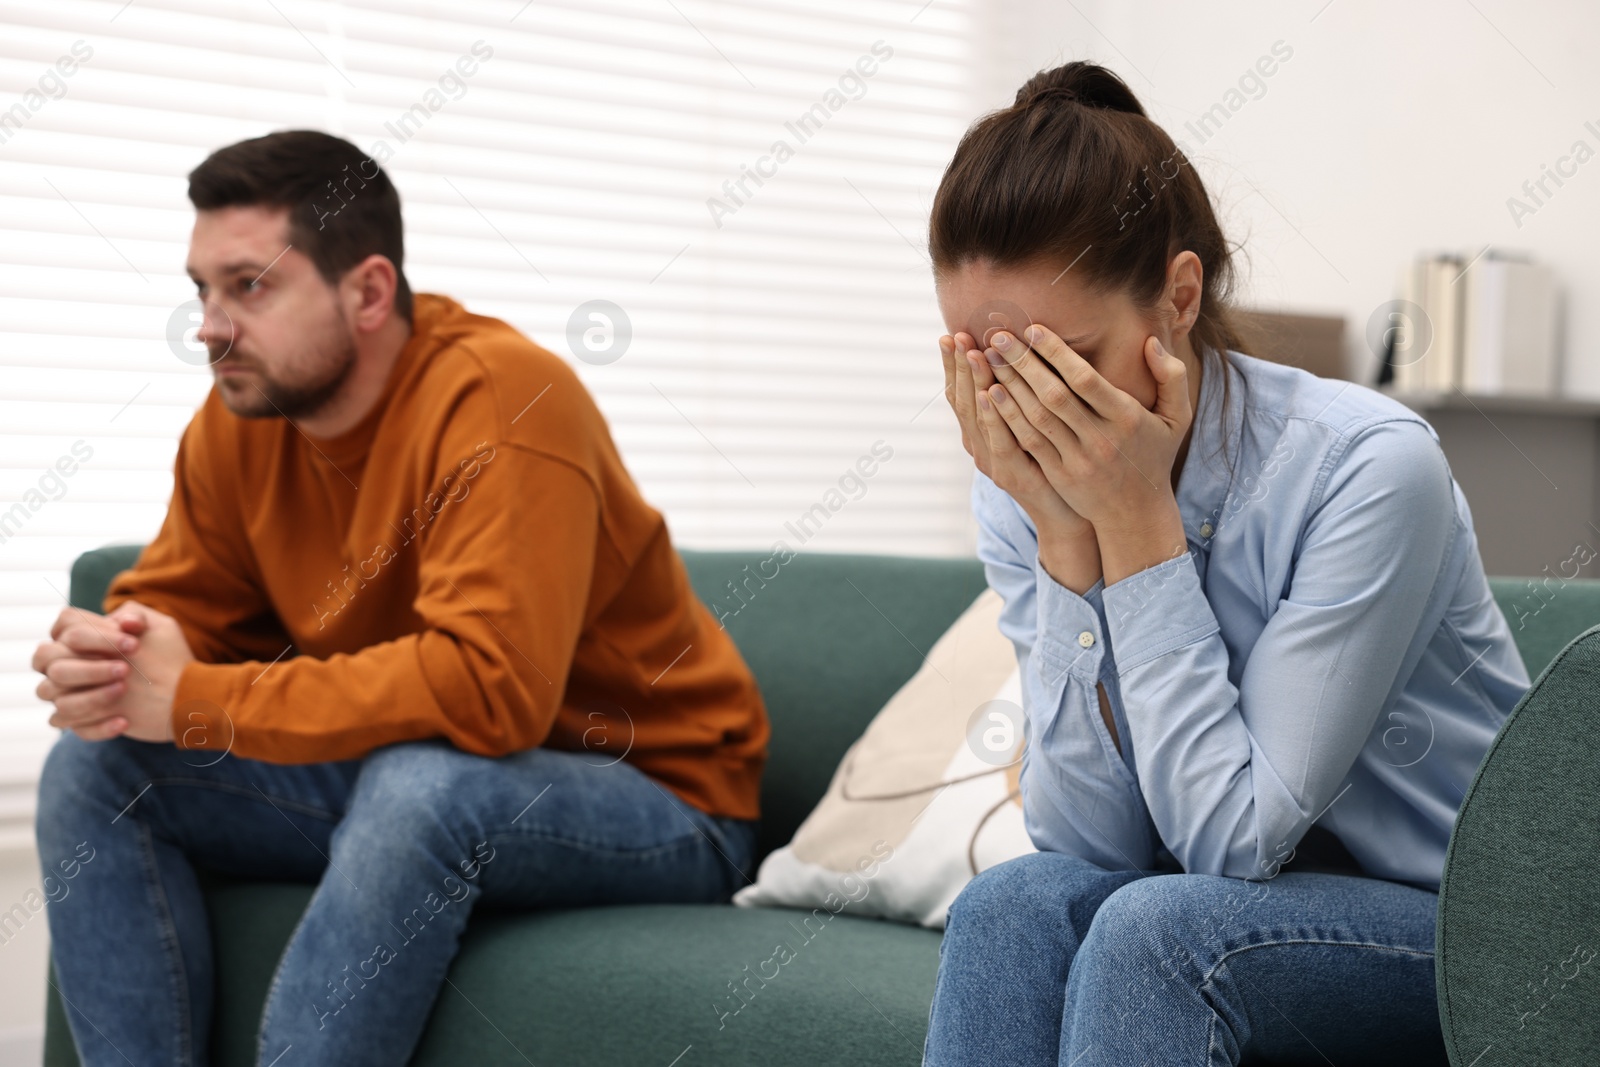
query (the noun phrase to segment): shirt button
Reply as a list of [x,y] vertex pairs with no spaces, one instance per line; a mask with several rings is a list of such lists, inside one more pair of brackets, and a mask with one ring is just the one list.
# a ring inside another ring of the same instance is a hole
[[1092,632],[1085,630],[1078,635],[1078,642],[1082,648],[1087,648],[1092,647],[1095,642],[1095,638]]
[[1214,532],[1214,527],[1208,522],[1202,524],[1199,529],[1199,532],[1202,538],[1210,538]]

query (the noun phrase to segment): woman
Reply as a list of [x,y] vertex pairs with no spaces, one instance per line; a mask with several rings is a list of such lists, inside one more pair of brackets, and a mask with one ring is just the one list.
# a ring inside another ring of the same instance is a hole
[[977,468],[972,497],[988,580],[1004,599],[1001,628],[1017,647],[1028,733],[1021,778],[1026,827],[1040,851],[980,873],[950,907],[926,1049],[927,1064],[1024,1064],[1445,1063],[1432,978],[1436,896],[1453,817],[1472,772],[1529,680],[1483,574],[1467,504],[1426,421],[1375,391],[1245,356],[1228,310],[1229,250],[1198,175],[1117,76],[1093,64],[1073,63],[1038,75],[964,137],[934,199],[930,242],[942,315],[946,392]]

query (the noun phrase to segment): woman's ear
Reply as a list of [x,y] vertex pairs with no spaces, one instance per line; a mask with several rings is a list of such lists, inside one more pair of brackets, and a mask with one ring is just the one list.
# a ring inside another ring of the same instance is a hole
[[1171,315],[1171,325],[1173,340],[1188,334],[1198,320],[1203,290],[1203,270],[1200,259],[1193,251],[1184,250],[1173,257],[1168,267],[1163,303]]

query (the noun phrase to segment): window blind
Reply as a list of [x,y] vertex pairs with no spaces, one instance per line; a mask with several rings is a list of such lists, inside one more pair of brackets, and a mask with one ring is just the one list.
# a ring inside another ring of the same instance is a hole
[[150,0],[58,0],[0,5],[0,638],[0,833],[23,833],[38,763],[53,738],[27,659],[64,599],[71,559],[98,544],[149,540],[166,510],[176,439],[211,384],[208,370],[181,359],[182,305],[194,295],[183,268],[191,217],[183,176],[215,147],[282,128],[317,127],[350,139],[388,169],[403,196],[410,282],[507,321],[572,362],[603,408],[629,469],[683,546],[940,554],[969,553],[969,464],[944,401],[936,338],[941,331],[925,248],[927,206],[976,96],[968,14],[952,4],[882,0],[722,3],[709,0],[588,0],[584,3]]

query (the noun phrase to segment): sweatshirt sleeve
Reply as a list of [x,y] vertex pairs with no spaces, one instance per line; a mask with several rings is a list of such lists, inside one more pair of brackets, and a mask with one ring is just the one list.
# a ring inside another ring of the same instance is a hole
[[174,465],[174,481],[170,505],[158,533],[143,549],[134,567],[113,577],[102,605],[107,613],[130,599],[175,618],[197,660],[207,663],[226,663],[255,659],[271,660],[286,651],[290,640],[264,592],[236,509],[221,502],[227,494],[214,494],[215,477],[204,446],[205,413],[202,409],[180,438]]
[[1451,480],[1443,454],[1424,425],[1396,420],[1367,429],[1332,458],[1326,486],[1305,520],[1292,577],[1233,684],[1228,651],[1188,553],[1112,584],[1104,592],[1124,707],[1149,810],[1162,839],[1187,872],[1270,878],[1307,829],[1333,803],[1388,700],[1404,684],[1403,667],[1458,531]]
[[1155,868],[1155,842],[1136,780],[1118,753],[1101,717],[1096,690],[1104,663],[1098,647],[1081,645],[1079,634],[1090,633],[1097,645],[1104,630],[1101,612],[1102,585],[1098,582],[1081,596],[1057,582],[1038,561],[1037,534],[1008,494],[979,472],[971,495],[978,526],[978,554],[991,587],[1003,598],[999,629],[1015,646],[1022,685],[1026,735],[1020,782],[1025,827],[1036,848],[1074,854],[1109,870]]
[[[596,553],[605,550],[597,489],[585,470],[522,444],[498,442],[465,496],[448,503],[410,550],[420,551],[415,609],[423,623],[418,631],[350,653],[231,665],[191,664],[180,677],[173,718],[208,715],[209,736],[232,736],[235,754],[283,764],[358,758],[379,745],[441,736],[466,752],[494,757],[538,746],[549,733],[560,705],[583,623]],[[454,454],[440,460],[435,485],[453,470]]]

